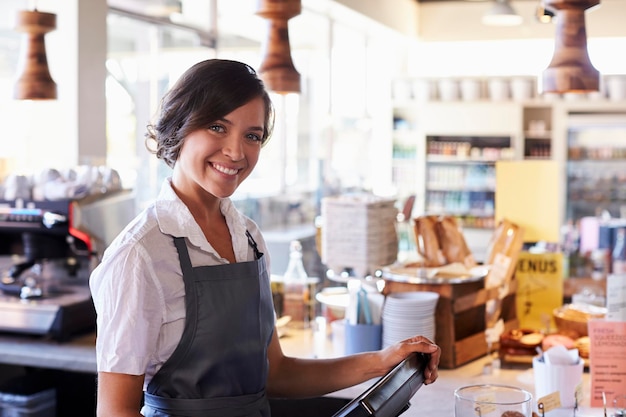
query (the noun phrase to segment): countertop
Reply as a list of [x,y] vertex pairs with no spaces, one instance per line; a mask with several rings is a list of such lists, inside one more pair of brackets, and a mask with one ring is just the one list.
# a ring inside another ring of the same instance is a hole
[[[462,386],[489,383],[512,385],[526,389],[534,394],[532,368],[523,369],[497,369],[487,374],[483,373],[484,366],[489,360],[486,356],[453,370],[440,370],[440,377],[434,384],[422,387],[416,394],[411,402],[412,406],[401,417],[434,416],[454,416],[454,390]],[[65,344],[36,337],[17,335],[0,335],[0,363],[27,366],[57,369],[79,372],[95,373],[95,333],[78,336]],[[321,329],[317,331],[286,328],[280,341],[285,354],[302,357],[331,357],[337,354],[337,347],[327,329]],[[579,417],[599,417],[603,415],[603,409],[589,407],[589,399],[584,397],[581,406],[574,416]],[[370,386],[373,381],[369,381],[353,387],[336,392],[330,395],[345,398],[353,398]],[[558,409],[545,414],[549,417],[570,417],[574,415],[573,409]],[[583,375],[583,393],[590,393],[589,373]]]
[[[534,374],[531,366],[525,368],[519,365],[514,368],[502,368],[486,374],[482,371],[485,367],[492,360],[486,356],[455,369],[439,369],[439,379],[433,384],[424,386],[416,393],[411,402],[411,406],[401,417],[446,416],[454,416],[454,392],[457,388],[469,385],[482,384],[498,384],[514,386],[528,390],[534,397]],[[283,350],[287,355],[295,355],[309,357],[326,357],[336,355],[338,347],[322,337],[318,332],[287,329],[285,335],[281,338]],[[580,406],[574,415],[574,409],[558,409],[545,413],[545,417],[600,417],[604,415],[602,409],[589,407],[589,398],[583,398]],[[344,398],[354,398],[370,386],[375,381],[369,381],[334,393],[329,395]],[[589,372],[585,372],[583,376],[583,392],[586,396],[591,392]]]
[[0,363],[5,364],[37,367],[87,373],[96,373],[95,333],[89,333],[75,337],[68,342],[62,343],[39,336],[17,335],[0,334]]

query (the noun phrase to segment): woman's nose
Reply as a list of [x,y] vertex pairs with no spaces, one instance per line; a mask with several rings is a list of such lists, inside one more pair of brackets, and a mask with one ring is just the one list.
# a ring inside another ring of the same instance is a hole
[[231,158],[231,160],[236,161],[243,159],[244,155],[243,149],[242,142],[236,135],[229,135],[225,140],[223,145],[222,152]]

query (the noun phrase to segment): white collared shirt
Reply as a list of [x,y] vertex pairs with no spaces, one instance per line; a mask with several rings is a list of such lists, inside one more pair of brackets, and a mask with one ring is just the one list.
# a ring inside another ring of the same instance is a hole
[[[225,264],[229,261],[219,256],[207,240],[185,204],[178,197],[171,186],[171,179],[166,179],[157,200],[138,215],[117,237],[106,250],[102,261],[90,276],[90,286],[97,313],[97,336],[96,347],[98,371],[122,373],[136,375],[146,374],[145,386],[174,351],[182,335],[185,316],[184,284],[177,251],[172,237],[186,237],[192,266]],[[246,229],[250,232],[264,256],[269,272],[269,256],[265,242],[256,224],[237,210],[230,199],[222,199],[220,206],[230,231],[237,262],[255,260],[254,253],[247,240]]]

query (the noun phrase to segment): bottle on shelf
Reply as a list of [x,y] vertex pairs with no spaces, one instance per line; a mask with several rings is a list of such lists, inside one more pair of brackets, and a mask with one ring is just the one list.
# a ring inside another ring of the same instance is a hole
[[308,304],[310,296],[308,282],[308,276],[303,264],[303,256],[301,243],[297,239],[290,242],[288,266],[283,276],[284,287],[283,314],[291,317],[294,323],[303,327],[307,327],[310,321]]
[[616,232],[616,238],[614,246],[612,252],[612,274],[626,274],[626,227],[618,227],[615,232]]

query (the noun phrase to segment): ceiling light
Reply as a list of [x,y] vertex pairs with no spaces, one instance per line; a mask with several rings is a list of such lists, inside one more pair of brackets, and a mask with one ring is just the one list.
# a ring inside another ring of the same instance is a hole
[[44,39],[45,34],[56,29],[56,14],[40,12],[36,10],[30,10],[18,11],[16,30],[24,33],[21,50],[20,65],[20,75],[14,87],[14,98],[20,100],[40,100],[57,98],[57,87],[49,72]]
[[556,29],[554,54],[548,67],[543,73],[542,88],[543,92],[553,92],[557,93],[574,92],[582,92],[599,91],[600,77],[599,71],[592,64],[588,54],[585,21],[585,10],[599,4],[601,0],[545,0],[546,6],[554,9],[556,14]]
[[491,26],[511,26],[520,25],[523,20],[521,16],[517,14],[509,2],[509,0],[495,0],[493,6],[482,16],[482,23]]
[[542,1],[541,1],[539,5],[537,7],[535,16],[538,22],[543,23],[551,23],[554,19],[555,13],[551,10],[545,7],[545,6]]

